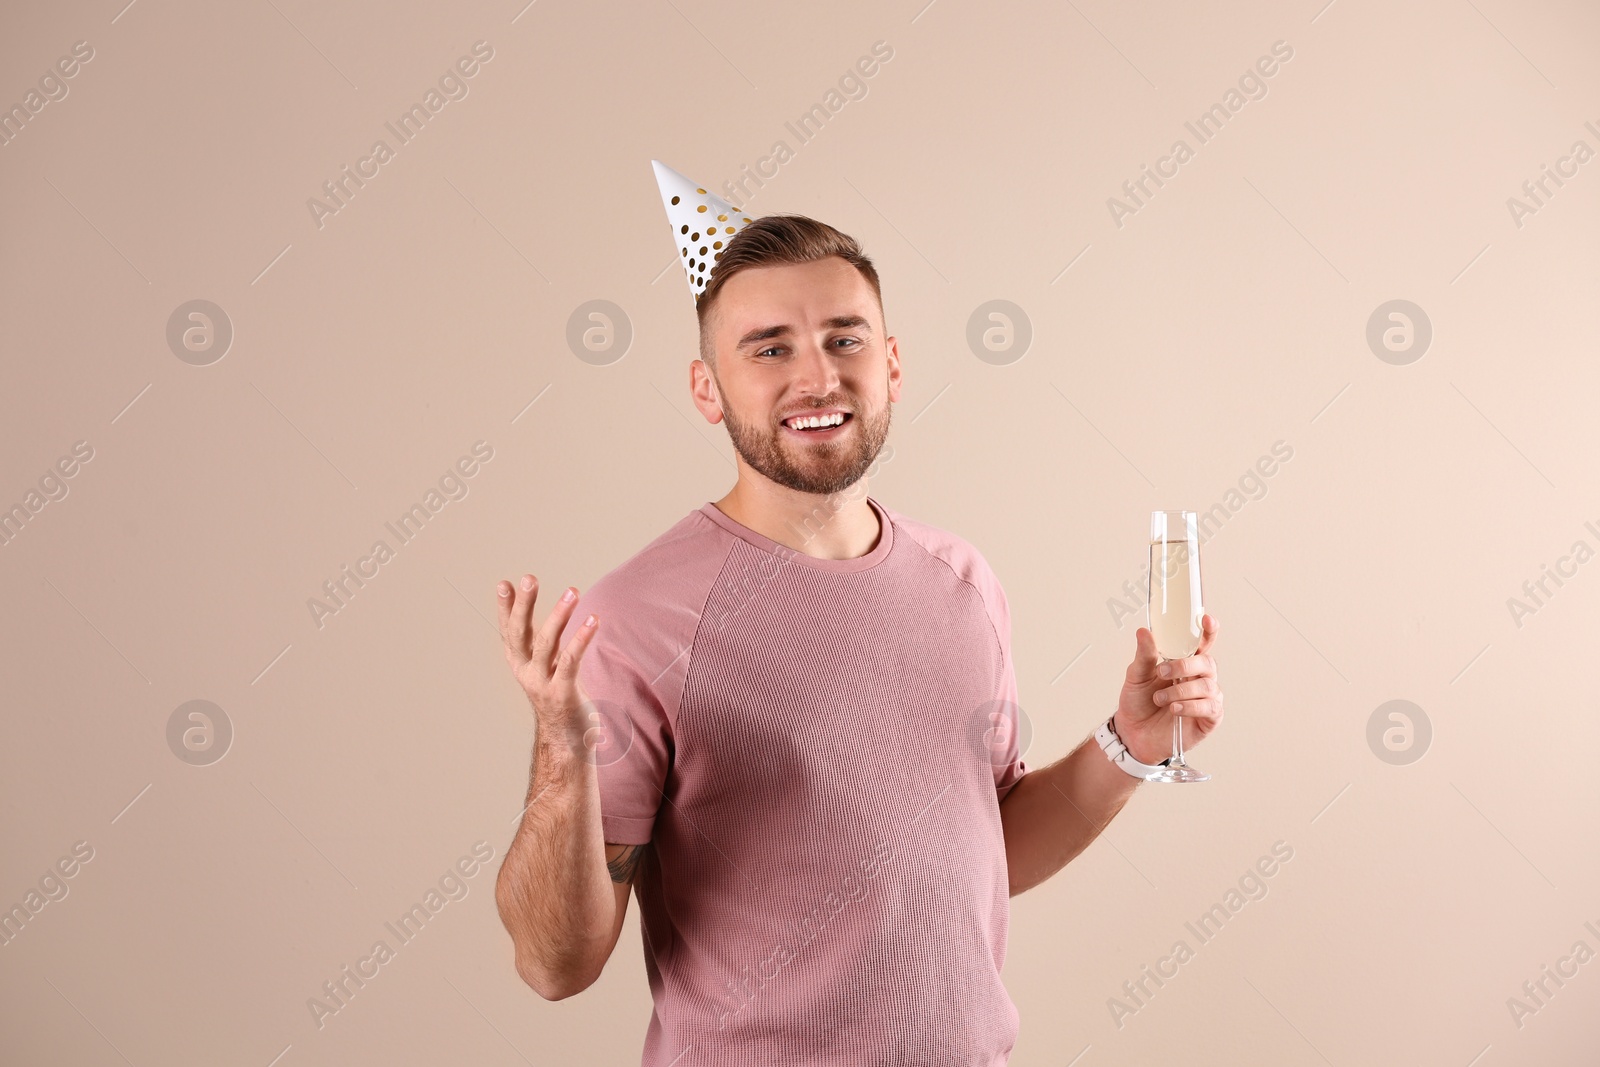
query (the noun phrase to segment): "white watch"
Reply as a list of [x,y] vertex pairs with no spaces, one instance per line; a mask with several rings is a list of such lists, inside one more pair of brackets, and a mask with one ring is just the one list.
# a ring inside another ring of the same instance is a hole
[[1135,759],[1115,731],[1114,714],[1097,728],[1095,735],[1096,740],[1111,762],[1133,777],[1144,779],[1157,772],[1167,765],[1168,759],[1156,765],[1143,764]]

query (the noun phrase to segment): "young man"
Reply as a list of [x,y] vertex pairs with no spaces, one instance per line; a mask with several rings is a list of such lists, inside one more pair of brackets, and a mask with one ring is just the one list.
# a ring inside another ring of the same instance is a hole
[[867,495],[866,476],[884,445],[903,380],[897,339],[887,336],[876,271],[851,237],[801,215],[755,219],[726,242],[698,304],[702,357],[690,364],[693,401],[709,422],[725,421],[738,458],[736,483],[724,498],[697,508],[578,598],[571,587],[535,631],[536,578],[499,583],[499,615],[509,663],[535,709],[536,735],[527,810],[498,877],[497,899],[522,978],[547,1000],[566,998],[593,984],[618,940],[631,889],[637,894],[654,1011],[645,1040],[644,1064],[1005,1064],[1018,1032],[1018,1014],[1001,981],[1011,896],[1038,884],[1082,852],[1171,748],[1173,713],[1183,715],[1190,745],[1204,738],[1223,717],[1211,648],[1217,623],[1206,615],[1201,649],[1160,678],[1152,635],[1142,626],[1111,723],[1122,745],[1085,742],[1053,765],[1030,771],[1020,754],[1007,598],[981,554],[963,538],[903,516]]

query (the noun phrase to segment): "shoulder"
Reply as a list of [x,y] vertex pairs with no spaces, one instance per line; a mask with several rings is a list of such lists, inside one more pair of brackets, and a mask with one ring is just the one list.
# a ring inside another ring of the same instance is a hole
[[600,576],[591,585],[592,594],[616,601],[641,601],[685,593],[705,571],[707,585],[721,565],[729,547],[730,536],[696,508],[625,560]]
[[681,648],[693,639],[706,600],[730,550],[732,537],[696,508],[620,564],[595,579],[587,589],[579,588],[580,601],[567,626],[568,633],[590,612],[599,616],[601,642],[652,661],[667,647]]
[[929,555],[942,562],[961,579],[982,589],[991,585],[998,591],[999,582],[984,556],[971,542],[952,531],[913,519],[885,506],[896,530]]
[[948,568],[958,579],[974,587],[981,596],[1003,638],[1009,634],[1009,611],[1002,585],[983,554],[967,539],[949,530],[916,520],[884,506],[897,531],[919,549]]

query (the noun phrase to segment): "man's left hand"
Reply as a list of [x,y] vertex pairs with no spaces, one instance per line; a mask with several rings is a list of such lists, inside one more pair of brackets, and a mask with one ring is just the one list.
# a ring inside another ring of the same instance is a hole
[[1219,628],[1214,617],[1206,613],[1202,618],[1203,638],[1192,656],[1161,663],[1151,631],[1143,626],[1136,631],[1136,655],[1128,668],[1115,715],[1115,730],[1134,758],[1143,763],[1158,764],[1172,755],[1173,716],[1178,715],[1185,719],[1183,738],[1186,751],[1210,734],[1223,718],[1223,694],[1217,682],[1215,661],[1210,652]]

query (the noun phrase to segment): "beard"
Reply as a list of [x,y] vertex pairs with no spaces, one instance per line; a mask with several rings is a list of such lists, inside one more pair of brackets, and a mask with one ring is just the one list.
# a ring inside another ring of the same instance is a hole
[[855,483],[869,470],[887,439],[892,415],[892,404],[886,401],[880,413],[866,412],[860,404],[832,398],[817,408],[837,407],[849,409],[855,428],[837,440],[812,443],[789,440],[781,424],[774,423],[763,426],[738,419],[728,405],[722,410],[732,445],[748,466],[772,481],[799,492],[822,495],[838,493]]

